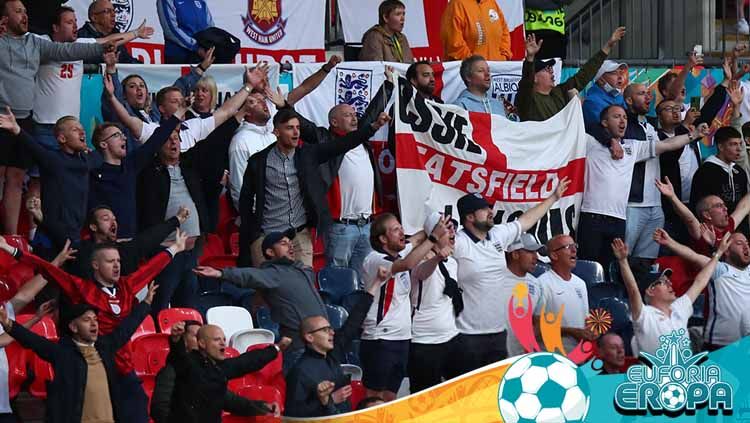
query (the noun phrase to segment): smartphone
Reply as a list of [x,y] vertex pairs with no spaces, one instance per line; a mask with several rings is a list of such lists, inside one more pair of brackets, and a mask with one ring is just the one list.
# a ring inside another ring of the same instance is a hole
[[693,109],[699,111],[701,107],[701,97],[699,96],[695,96],[690,98],[690,105],[691,109]]
[[443,216],[446,217],[450,217],[452,216],[452,212],[453,206],[451,205],[445,205]]
[[694,52],[696,56],[701,57],[703,56],[703,50],[702,45],[698,44],[699,45],[695,45],[693,49],[693,54]]

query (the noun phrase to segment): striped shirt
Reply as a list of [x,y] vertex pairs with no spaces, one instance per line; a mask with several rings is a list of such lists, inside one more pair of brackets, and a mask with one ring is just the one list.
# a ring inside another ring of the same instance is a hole
[[303,199],[297,169],[295,165],[295,150],[288,155],[284,155],[277,147],[272,149],[268,155],[266,167],[265,199],[263,219],[261,226],[264,233],[283,231],[289,228],[298,228],[307,222],[307,218],[303,203]]

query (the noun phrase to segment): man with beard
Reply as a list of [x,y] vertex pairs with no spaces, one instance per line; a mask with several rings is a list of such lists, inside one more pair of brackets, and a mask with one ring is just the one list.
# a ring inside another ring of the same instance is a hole
[[[688,135],[681,135],[657,142],[658,137],[653,136],[641,141],[627,137],[627,129],[630,125],[630,119],[625,109],[618,105],[610,105],[602,111],[600,120],[602,129],[614,147],[620,150],[622,158],[616,159],[610,148],[592,138],[588,138],[585,183],[577,236],[580,247],[580,258],[595,261],[605,265],[611,262],[613,257],[608,246],[615,238],[624,238],[626,233],[627,194],[631,189],[635,164],[665,152],[681,148],[692,140],[700,138],[707,130],[705,123]],[[637,121],[634,125],[641,128]],[[652,180],[658,176],[657,172]]]
[[416,88],[417,92],[425,98],[442,104],[443,100],[434,94],[436,84],[435,81],[434,71],[429,61],[421,60],[410,65],[405,74],[407,80]]
[[467,194],[458,200],[457,207],[463,229],[456,235],[454,257],[458,263],[458,284],[463,290],[464,309],[457,319],[457,327],[460,333],[457,341],[460,352],[459,361],[462,374],[507,357],[506,340],[506,313],[507,305],[502,305],[504,294],[504,279],[502,275],[507,268],[505,253],[511,245],[517,241],[522,233],[532,228],[564,194],[571,181],[565,176],[559,182],[554,192],[546,199],[519,216],[516,220],[495,226],[491,204],[479,194]]
[[[741,233],[735,233],[730,236],[725,235],[719,247],[711,258],[697,253],[690,248],[676,242],[663,230],[657,230],[654,235],[655,240],[661,245],[667,247],[677,255],[697,266],[702,268],[700,275],[706,273],[701,279],[710,277],[711,283],[707,285],[710,298],[708,316],[706,320],[703,349],[707,351],[713,351],[739,340],[741,336],[740,327],[743,312],[750,302],[750,274],[748,267],[750,263],[750,249],[747,238]],[[724,262],[718,262],[719,258],[725,253]],[[698,276],[693,284],[699,283]],[[699,282],[705,286],[708,282]],[[711,269],[715,265],[713,271],[705,269]]]
[[[617,258],[624,285],[627,291],[634,328],[634,337],[631,343],[633,354],[637,357],[640,351],[655,354],[660,345],[659,337],[683,329],[686,338],[688,338],[687,325],[693,313],[693,303],[706,287],[712,276],[720,273],[720,277],[727,273],[717,268],[720,259],[730,247],[731,237],[727,232],[722,239],[717,250],[710,259],[696,254],[697,258],[707,258],[701,261],[703,267],[686,293],[677,298],[670,279],[673,270],[665,269],[656,279],[636,281],[628,263],[628,246],[617,238],[612,244],[612,248]],[[678,245],[660,228],[653,236],[661,245]],[[740,242],[735,248],[738,252],[743,249]],[[740,315],[738,310],[734,321],[738,323]],[[747,241],[743,247],[747,250]]]
[[506,112],[502,98],[493,98],[490,93],[491,79],[491,73],[487,61],[481,56],[474,55],[462,60],[460,68],[460,76],[466,86],[465,90],[461,92],[454,102],[454,104],[470,112],[476,112],[489,113],[499,115],[506,117]]

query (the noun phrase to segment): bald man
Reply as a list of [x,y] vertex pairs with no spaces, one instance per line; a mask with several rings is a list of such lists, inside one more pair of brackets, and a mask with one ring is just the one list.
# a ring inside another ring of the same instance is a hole
[[[542,292],[541,304],[546,314],[552,313],[559,314],[563,306],[561,328],[563,345],[567,353],[571,352],[576,346],[579,341],[592,341],[596,338],[593,333],[585,329],[585,321],[589,308],[586,283],[572,272],[576,265],[577,259],[577,245],[570,235],[557,235],[548,241],[546,246],[551,268],[537,279]],[[535,309],[535,320],[541,317],[541,306],[539,310]]]
[[597,339],[598,355],[603,363],[602,374],[615,374],[622,373],[622,369],[625,363],[625,355],[624,342],[619,334],[612,332],[608,332]]
[[204,325],[197,331],[197,350],[188,351],[186,344],[182,338],[185,333],[185,324],[182,322],[175,325],[170,336],[170,353],[168,360],[174,367],[176,372],[175,389],[172,400],[169,421],[183,423],[213,422],[220,423],[223,409],[238,415],[249,416],[273,414],[278,416],[278,404],[268,404],[262,401],[254,401],[239,397],[227,396],[227,381],[261,369],[267,364],[276,358],[279,353],[290,341],[285,337],[279,345],[271,345],[266,348],[246,352],[235,358],[226,358],[226,338],[222,329],[215,325]]

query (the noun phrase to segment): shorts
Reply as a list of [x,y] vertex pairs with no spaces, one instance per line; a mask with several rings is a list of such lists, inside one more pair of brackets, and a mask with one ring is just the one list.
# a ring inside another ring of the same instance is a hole
[[361,340],[360,349],[360,359],[363,371],[363,385],[368,389],[378,391],[389,391],[397,394],[403,380],[407,375],[407,368],[410,344],[410,340],[400,340],[396,341],[386,340]]
[[[29,150],[22,145],[23,141],[17,137],[13,136],[10,132],[0,129],[0,166],[15,167],[13,168],[27,169],[33,165],[33,159]],[[30,135],[33,134],[33,122],[30,116],[27,118],[17,120],[20,127]]]

